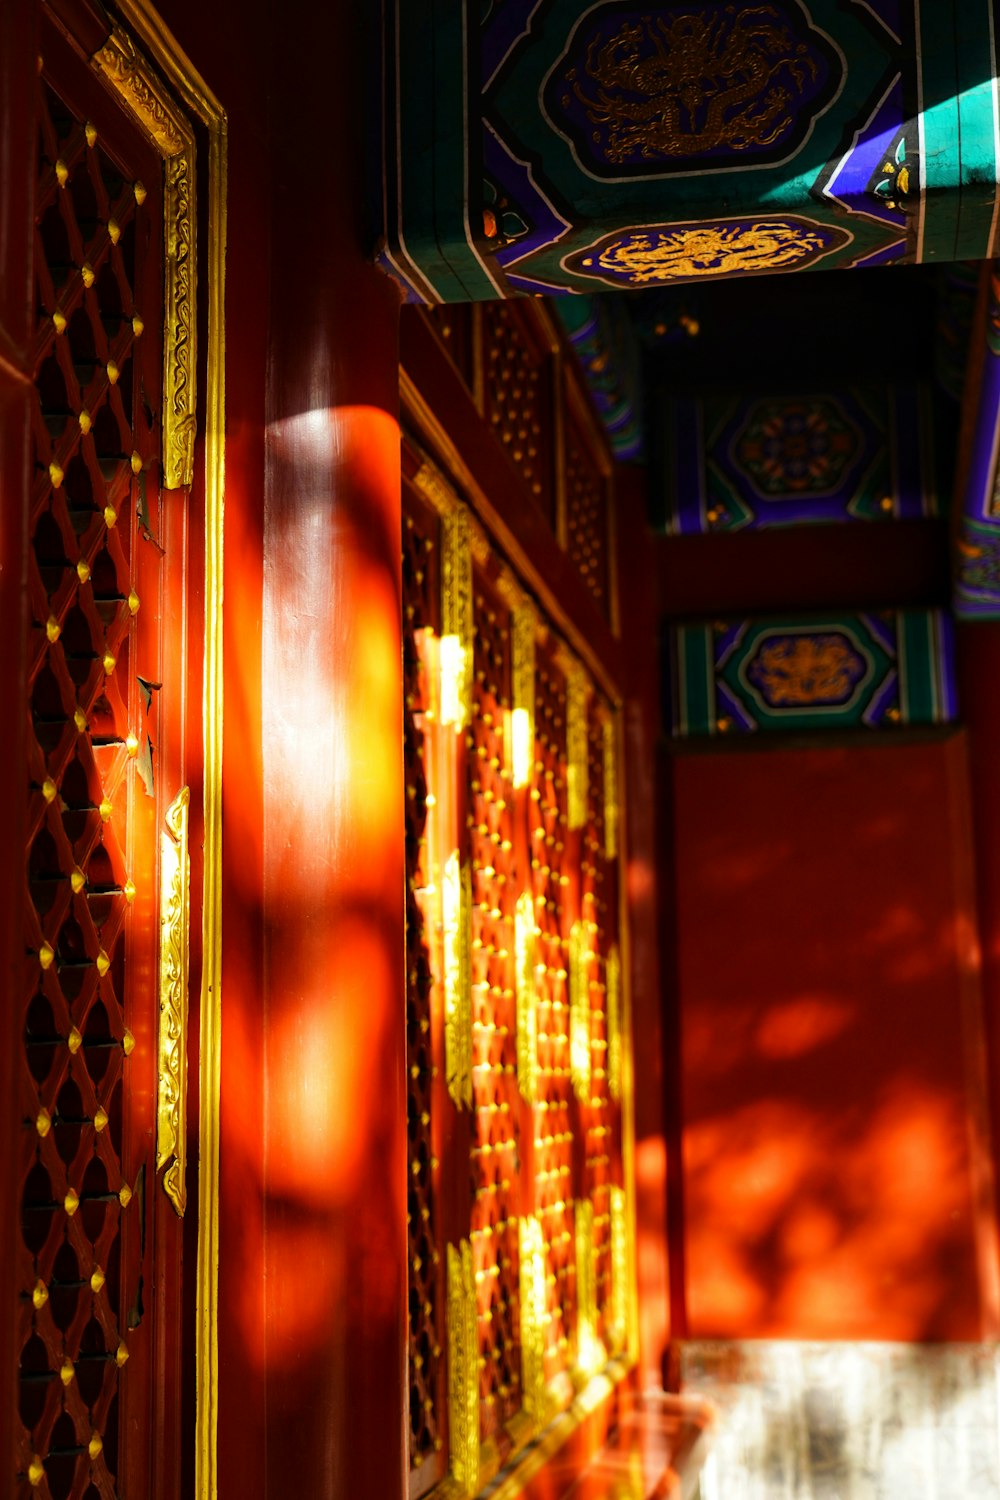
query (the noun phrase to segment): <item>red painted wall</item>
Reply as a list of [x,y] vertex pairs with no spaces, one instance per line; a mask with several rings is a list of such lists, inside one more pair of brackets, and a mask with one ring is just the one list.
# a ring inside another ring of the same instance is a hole
[[997,1336],[996,1226],[985,1101],[985,1063],[965,736],[911,745],[676,756],[672,763],[677,930],[676,965],[681,1051],[686,1332],[693,1338],[977,1339]]

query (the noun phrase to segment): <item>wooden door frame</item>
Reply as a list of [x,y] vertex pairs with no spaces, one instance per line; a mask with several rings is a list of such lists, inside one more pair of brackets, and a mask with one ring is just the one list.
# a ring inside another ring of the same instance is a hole
[[[193,1489],[199,1500],[213,1500],[217,1492],[216,1444],[218,1365],[219,1106],[221,1062],[221,880],[222,606],[225,372],[224,282],[226,237],[227,120],[224,110],[147,0],[121,0],[109,35],[106,16],[82,0],[36,0],[4,7],[0,20],[0,97],[3,101],[0,213],[7,262],[0,292],[0,423],[5,520],[0,537],[0,603],[12,701],[20,706],[25,696],[29,476],[28,418],[33,391],[31,366],[35,95],[39,21],[46,11],[55,16],[135,123],[164,156],[162,101],[172,95],[207,141],[204,241],[200,276],[206,333],[204,420],[196,449],[184,433],[189,463],[168,456],[165,483],[186,488],[192,483],[191,458],[203,469],[195,482],[204,499],[204,558],[195,561],[205,616],[195,624],[194,639],[203,641],[202,660],[194,676],[202,682],[201,702],[187,704],[180,733],[192,740],[193,763],[202,763],[203,859],[198,1074],[190,1083],[199,1139],[188,1152],[197,1166],[196,1272],[194,1360],[197,1394]],[[9,995],[15,994],[25,944],[19,918],[23,875],[19,861],[7,861],[0,872],[0,965]],[[14,1474],[18,1379],[14,1319],[8,1319],[0,1344],[0,1473]],[[17,790],[26,780],[24,735],[4,736],[3,763],[10,795],[3,799],[0,824],[8,849],[24,847],[25,805]],[[168,370],[164,430],[193,419],[196,333],[193,276],[191,280],[186,377],[193,397],[187,404]],[[1,1050],[0,1076],[10,1140],[18,1132],[19,1035]],[[19,1216],[11,1214],[0,1237],[0,1281],[13,1288]],[[0,1159],[0,1185],[11,1203],[17,1198],[16,1165],[9,1154]],[[193,180],[180,212],[189,216],[181,230],[193,233],[198,216]],[[167,1464],[180,1484],[181,1460],[178,1454]],[[184,319],[176,305],[166,312],[175,327]],[[181,1370],[169,1376],[176,1392],[184,1384]]]

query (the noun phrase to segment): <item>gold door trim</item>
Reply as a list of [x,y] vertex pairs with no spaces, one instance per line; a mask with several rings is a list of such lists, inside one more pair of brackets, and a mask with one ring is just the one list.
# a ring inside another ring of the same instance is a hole
[[169,490],[188,487],[192,484],[196,425],[196,171],[194,136],[186,117],[140,53],[130,34],[115,24],[107,41],[91,60],[164,160],[164,341],[163,364],[163,486]]
[[161,1182],[179,1218],[184,1216],[186,1205],[186,1133],[190,892],[190,866],[188,846],[190,790],[185,785],[172,802],[165,816],[166,830],[160,836],[160,924],[158,1059],[156,1171],[168,1166]]
[[[148,0],[118,0],[118,10],[128,30],[175,96],[208,130],[206,278],[207,324],[205,427],[205,600],[203,684],[203,820],[204,824],[202,950],[200,1009],[198,1245],[196,1271],[196,1391],[195,1500],[217,1500],[219,1181],[221,1055],[222,867],[221,812],[223,730],[223,566],[225,450],[225,265],[227,238],[228,123],[225,110]],[[194,411],[194,346],[189,343],[191,379],[185,387]]]
[[449,1243],[447,1248],[448,1347],[448,1391],[450,1475],[455,1493],[472,1498],[480,1489],[479,1373],[476,1287],[471,1246],[468,1240],[461,1240],[457,1247]]

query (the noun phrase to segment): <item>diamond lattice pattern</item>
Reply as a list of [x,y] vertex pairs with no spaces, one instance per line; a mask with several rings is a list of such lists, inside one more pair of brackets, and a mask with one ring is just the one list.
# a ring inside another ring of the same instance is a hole
[[92,129],[43,82],[40,105],[35,272],[38,328],[35,347],[34,476],[31,493],[28,842],[26,852],[21,1243],[18,1327],[21,1355],[19,1468],[24,1491],[58,1499],[117,1495],[119,1396],[129,1354],[129,1335],[142,1313],[136,1302],[138,1231],[126,1228],[137,1183],[128,1181],[125,1109],[132,1038],[128,1015],[130,882],[126,771],[136,748],[128,729],[129,680],[138,600],[131,582],[137,476],[155,452],[151,413],[140,397],[135,355],[144,324],[133,293],[158,237],[143,219],[151,210],[141,183],[126,181]]

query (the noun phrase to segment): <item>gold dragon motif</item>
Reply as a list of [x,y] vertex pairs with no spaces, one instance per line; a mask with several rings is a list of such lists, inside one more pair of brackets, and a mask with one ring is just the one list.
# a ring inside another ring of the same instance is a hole
[[634,286],[654,285],[673,280],[760,273],[797,267],[832,251],[843,236],[791,219],[763,219],[714,224],[673,226],[627,231],[602,245],[579,262],[581,269],[590,274],[606,273],[611,280]]
[[840,703],[849,697],[864,670],[864,663],[845,638],[839,634],[772,637],[761,646],[749,669],[749,675],[770,707],[791,708]]
[[647,16],[636,22],[626,20],[610,39],[595,35],[588,47],[583,80],[575,67],[565,75],[594,129],[592,144],[611,163],[697,157],[722,150],[739,153],[770,147],[794,126],[796,105],[819,78],[819,64],[803,41],[798,42],[774,5],[735,9],[731,6],[709,5],[682,14]]

